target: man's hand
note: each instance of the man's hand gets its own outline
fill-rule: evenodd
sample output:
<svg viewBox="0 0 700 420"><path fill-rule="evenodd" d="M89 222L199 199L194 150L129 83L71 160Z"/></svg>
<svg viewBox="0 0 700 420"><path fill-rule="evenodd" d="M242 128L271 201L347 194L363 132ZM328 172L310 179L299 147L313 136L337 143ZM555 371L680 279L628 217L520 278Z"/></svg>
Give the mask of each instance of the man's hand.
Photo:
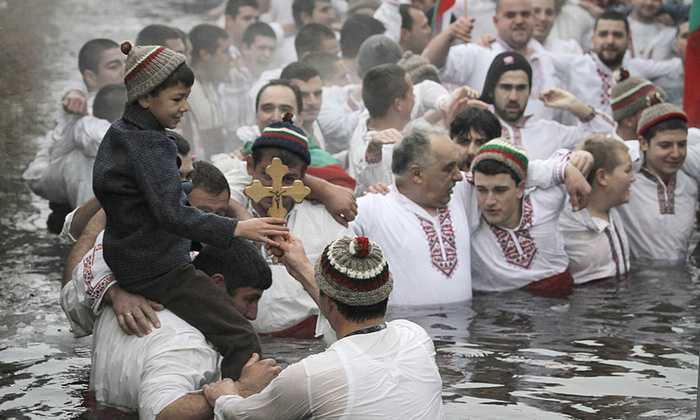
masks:
<svg viewBox="0 0 700 420"><path fill-rule="evenodd" d="M473 28L474 22L474 18L460 16L457 20L449 25L448 29L450 36L453 40L459 40L465 43L469 43L471 40L471 33Z"/></svg>
<svg viewBox="0 0 700 420"><path fill-rule="evenodd" d="M589 196L591 192L591 187L578 169L571 164L568 164L566 168L565 177L565 185L570 197L572 209L578 211L587 207Z"/></svg>
<svg viewBox="0 0 700 420"><path fill-rule="evenodd" d="M241 237L273 246L278 246L278 242L276 242L275 237L282 236L288 233L285 219L267 217L265 218L256 218L240 221L239 220L234 231L234 236Z"/></svg>
<svg viewBox="0 0 700 420"><path fill-rule="evenodd" d="M575 167L585 177L587 177L594 163L594 159L593 155L589 152L582 150L572 152L569 156L569 163Z"/></svg>
<svg viewBox="0 0 700 420"><path fill-rule="evenodd" d="M379 194L385 195L386 194L390 191L388 186L386 184L382 183L377 183L368 187L368 193Z"/></svg>
<svg viewBox="0 0 700 420"><path fill-rule="evenodd" d="M496 41L496 38L490 35L482 35L475 43L478 45L482 46L482 47L490 49L492 44Z"/></svg>
<svg viewBox="0 0 700 420"><path fill-rule="evenodd" d="M478 100L480 96L479 92L469 86L465 85L455 90L448 99L439 104L439 108L443 114L445 125L448 130L450 125L458 113L462 111L463 109L484 103Z"/></svg>
<svg viewBox="0 0 700 420"><path fill-rule="evenodd" d="M349 222L353 221L357 215L357 204L352 190L332 184L330 184L326 187L330 190L324 196L322 202L327 210L337 222L347 227Z"/></svg>
<svg viewBox="0 0 700 420"><path fill-rule="evenodd" d="M292 276L296 278L295 274L298 274L312 266L305 253L302 241L298 238L290 234L286 238L286 240L280 242L280 246L279 249L283 252L276 257L276 262L282 263Z"/></svg>
<svg viewBox="0 0 700 420"><path fill-rule="evenodd" d="M260 360L259 354L253 353L251 357L242 369L241 375L238 384L238 394L245 398L259 392L267 386L274 378L278 376L282 369L274 359L266 359Z"/></svg>
<svg viewBox="0 0 700 420"><path fill-rule="evenodd" d="M65 112L70 113L81 115L87 115L87 99L84 93L78 90L69 90L64 96L62 102L63 107Z"/></svg>
<svg viewBox="0 0 700 420"><path fill-rule="evenodd" d="M203 387L203 391L208 403L214 408L216 401L220 396L227 395L239 395L238 387L236 382L229 378L224 379L210 384L205 384Z"/></svg>
<svg viewBox="0 0 700 420"><path fill-rule="evenodd" d="M163 305L147 299L142 296L130 293L122 289L116 284L107 289L106 296L107 301L110 302L116 315L120 328L128 335L136 335L140 337L150 334L152 327L157 328L161 326L157 315L155 311L159 311L163 309Z"/></svg>
<svg viewBox="0 0 700 420"><path fill-rule="evenodd" d="M557 88L546 89L541 95L540 98L547 107L569 111L575 115L580 119L584 119L590 116L595 110L586 105L571 93L565 90Z"/></svg>
<svg viewBox="0 0 700 420"><path fill-rule="evenodd" d="M365 159L369 164L377 163L382 161L382 149L384 145L394 145L400 143L402 139L401 133L395 129L388 129L384 130L369 133L370 139L366 150Z"/></svg>

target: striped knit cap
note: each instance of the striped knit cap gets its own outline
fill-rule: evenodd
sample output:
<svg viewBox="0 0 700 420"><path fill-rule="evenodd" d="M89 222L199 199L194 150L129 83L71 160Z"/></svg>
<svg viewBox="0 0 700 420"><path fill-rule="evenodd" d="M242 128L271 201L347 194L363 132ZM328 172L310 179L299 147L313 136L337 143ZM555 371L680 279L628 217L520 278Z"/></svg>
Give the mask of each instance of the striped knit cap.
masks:
<svg viewBox="0 0 700 420"><path fill-rule="evenodd" d="M472 162L471 170L473 171L478 163L485 160L494 160L503 164L513 171L521 181L526 179L528 164L528 159L525 151L515 146L503 138L498 138L490 141L480 147Z"/></svg>
<svg viewBox="0 0 700 420"><path fill-rule="evenodd" d="M388 298L393 288L393 280L385 257L379 245L362 236L354 237L345 236L334 241L327 246L316 264L315 275L320 291L335 300L350 306L367 306L376 304Z"/></svg>
<svg viewBox="0 0 700 420"><path fill-rule="evenodd" d="M646 137L646 132L651 128L664 121L672 119L680 119L686 122L688 121L687 116L679 107L670 103L659 103L661 104L654 105L644 110L641 115L637 127L637 134L640 136Z"/></svg>
<svg viewBox="0 0 700 420"><path fill-rule="evenodd" d="M269 147L284 149L297 155L305 162L308 167L311 161L309 149L308 140L304 131L300 128L295 126L292 122L293 117L291 113L286 113L282 122L271 124L263 129L262 133L254 142L251 149L253 151L260 148Z"/></svg>
<svg viewBox="0 0 700 420"><path fill-rule="evenodd" d="M614 120L619 122L623 119L634 115L646 108L657 103L663 102L665 98L665 93L660 89L653 85L650 81L636 77L629 77L619 82L612 88L610 101Z"/></svg>
<svg viewBox="0 0 700 420"><path fill-rule="evenodd" d="M165 47L159 46L132 46L131 42L126 41L121 44L121 51L127 56L126 61L126 69L124 79L127 90L127 97L128 103L132 103L140 97L146 95L163 82L186 60L185 56Z"/></svg>

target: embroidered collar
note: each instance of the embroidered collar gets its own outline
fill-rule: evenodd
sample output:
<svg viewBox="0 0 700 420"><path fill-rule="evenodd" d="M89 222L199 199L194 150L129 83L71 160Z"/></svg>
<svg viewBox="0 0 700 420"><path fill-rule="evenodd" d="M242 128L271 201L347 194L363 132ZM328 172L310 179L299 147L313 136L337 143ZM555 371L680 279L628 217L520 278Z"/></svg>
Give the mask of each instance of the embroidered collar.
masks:
<svg viewBox="0 0 700 420"><path fill-rule="evenodd" d="M673 175L667 184L657 175L648 170L646 167L642 166L639 171L643 176L656 184L657 188L657 198L660 214L675 214L675 200L676 174Z"/></svg>
<svg viewBox="0 0 700 420"><path fill-rule="evenodd" d="M536 244L530 232L533 225L534 214L532 205L529 194L522 199L522 211L520 223L515 229L510 229L504 228L487 223L501 248L506 261L511 264L523 268L528 269L531 265L537 252Z"/></svg>
<svg viewBox="0 0 700 420"><path fill-rule="evenodd" d="M151 112L139 105L137 101L126 106L124 111L123 118L133 124L144 130L154 130L163 131L164 128Z"/></svg>

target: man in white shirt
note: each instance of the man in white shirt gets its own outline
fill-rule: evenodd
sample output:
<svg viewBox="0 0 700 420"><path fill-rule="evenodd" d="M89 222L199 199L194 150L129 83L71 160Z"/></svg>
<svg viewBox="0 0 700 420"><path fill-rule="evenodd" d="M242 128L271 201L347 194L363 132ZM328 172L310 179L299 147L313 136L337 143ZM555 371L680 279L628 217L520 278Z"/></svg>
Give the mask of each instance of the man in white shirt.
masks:
<svg viewBox="0 0 700 420"><path fill-rule="evenodd" d="M308 291L330 323L339 339L326 351L306 358L286 368L261 392L252 394L242 389L238 383L226 380L204 387L205 396L214 407L216 419L293 419L345 417L350 418L390 418L440 420L444 418L441 394L442 383L435 361L435 350L431 339L421 327L407 320L385 321L387 302L392 289L392 274L380 246L366 237L344 237L329 243L315 267L304 256L302 245L294 237L284 248L283 260L289 271Z"/></svg>
<svg viewBox="0 0 700 420"><path fill-rule="evenodd" d="M663 0L631 0L632 10L629 16L630 30L632 44L631 53L633 57L645 58L657 60L664 60L672 57L672 47L676 32L673 28L661 23L657 22L656 18L663 4Z"/></svg>
<svg viewBox="0 0 700 420"><path fill-rule="evenodd" d="M656 84L662 88L667 94L667 101L682 107L684 97L684 83L686 51L687 43L689 35L689 23L687 19L678 24L676 36L673 49L674 57L670 60L676 63L675 71L670 72L657 80Z"/></svg>
<svg viewBox="0 0 700 420"><path fill-rule="evenodd" d="M401 47L404 51L410 51L416 54L420 55L430 40L432 32L429 22L424 12L417 6L409 4L403 4L398 7L401 15L401 28L400 35L398 42Z"/></svg>
<svg viewBox="0 0 700 420"><path fill-rule="evenodd" d="M575 39L562 39L555 36L550 36L555 20L559 11L557 8L554 0L532 0L534 25L533 26L533 38L542 44L545 49L553 53L576 54L582 54L582 48Z"/></svg>
<svg viewBox="0 0 700 420"><path fill-rule="evenodd" d="M616 132L617 136L626 141L637 139L637 129L639 118L643 110L651 106L664 101L665 94L649 81L638 77L631 76L619 81L612 89L611 94L611 105L613 118L617 124Z"/></svg>
<svg viewBox="0 0 700 420"><path fill-rule="evenodd" d="M594 132L612 132L615 126L610 117L585 104L570 93L556 88L545 90L541 96L542 102L549 108L567 111L573 114L579 121L578 126L566 126L552 120L537 119L527 113L528 103L531 99L531 89L533 77L533 70L527 60L521 55L515 52L504 52L495 57L489 68L481 99L485 102L493 105L495 114L499 117L503 128L504 135L510 138L513 144L526 149L529 159L546 159L559 149L573 149L588 134Z"/></svg>
<svg viewBox="0 0 700 420"><path fill-rule="evenodd" d="M243 35L248 26L258 20L259 16L259 6L257 0L228 0L224 14L224 29L228 32L230 39L234 58L239 58L243 43Z"/></svg>
<svg viewBox="0 0 700 420"><path fill-rule="evenodd" d="M569 258L569 269L576 285L613 277L618 281L627 278L630 268L630 253L625 227L616 208L629 201L631 192L630 188L635 179L635 175L627 146L621 140L609 135L595 135L586 139L580 149L592 153L594 161L587 178L592 190L587 207L577 212L567 205L559 220L564 239L565 251Z"/></svg>

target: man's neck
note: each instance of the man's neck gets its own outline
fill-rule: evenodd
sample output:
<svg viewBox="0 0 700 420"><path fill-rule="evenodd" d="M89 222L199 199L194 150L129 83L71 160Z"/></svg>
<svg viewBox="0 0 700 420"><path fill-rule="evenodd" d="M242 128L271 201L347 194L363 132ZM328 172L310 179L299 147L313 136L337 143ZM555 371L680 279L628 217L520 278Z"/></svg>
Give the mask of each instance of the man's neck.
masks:
<svg viewBox="0 0 700 420"><path fill-rule="evenodd" d="M617 131L616 129L616 134L621 138L626 141L636 139L637 137L635 130L631 129L632 128L625 127L621 124L618 124Z"/></svg>
<svg viewBox="0 0 700 420"><path fill-rule="evenodd" d="M406 185L397 180L396 184L396 188L398 191L400 193L420 207L432 216L437 216L437 208L433 207L426 207L420 203L419 198L423 194L415 189L413 185Z"/></svg>
<svg viewBox="0 0 700 420"><path fill-rule="evenodd" d="M591 216L606 220L610 219L609 218L609 211L612 206L610 204L610 193L601 188L597 188L597 189L593 191L589 197L589 202L587 208Z"/></svg>
<svg viewBox="0 0 700 420"><path fill-rule="evenodd" d="M530 45L530 39L525 45L518 47L514 46L499 37L500 41L505 45L513 51L518 53L522 55L527 58L530 54L532 52L528 47L529 43Z"/></svg>
<svg viewBox="0 0 700 420"><path fill-rule="evenodd" d="M376 131L380 131L388 129L395 129L400 131L404 129L405 123L398 116L390 112L390 113L383 117L379 118L369 118L367 125L368 129Z"/></svg>
<svg viewBox="0 0 700 420"><path fill-rule="evenodd" d="M201 83L199 84L205 84L210 82L211 81L207 71L203 68L201 64L192 64L191 67L196 79Z"/></svg>
<svg viewBox="0 0 700 420"><path fill-rule="evenodd" d="M643 167L645 170L661 179L662 182L667 186L674 177L676 173L672 174L664 174L660 173L649 166L645 161L643 165Z"/></svg>
<svg viewBox="0 0 700 420"><path fill-rule="evenodd" d="M354 322L343 320L339 326L335 330L338 340L352 334L353 333L370 327L379 325L385 322L383 315L382 317L375 318L360 322Z"/></svg>

